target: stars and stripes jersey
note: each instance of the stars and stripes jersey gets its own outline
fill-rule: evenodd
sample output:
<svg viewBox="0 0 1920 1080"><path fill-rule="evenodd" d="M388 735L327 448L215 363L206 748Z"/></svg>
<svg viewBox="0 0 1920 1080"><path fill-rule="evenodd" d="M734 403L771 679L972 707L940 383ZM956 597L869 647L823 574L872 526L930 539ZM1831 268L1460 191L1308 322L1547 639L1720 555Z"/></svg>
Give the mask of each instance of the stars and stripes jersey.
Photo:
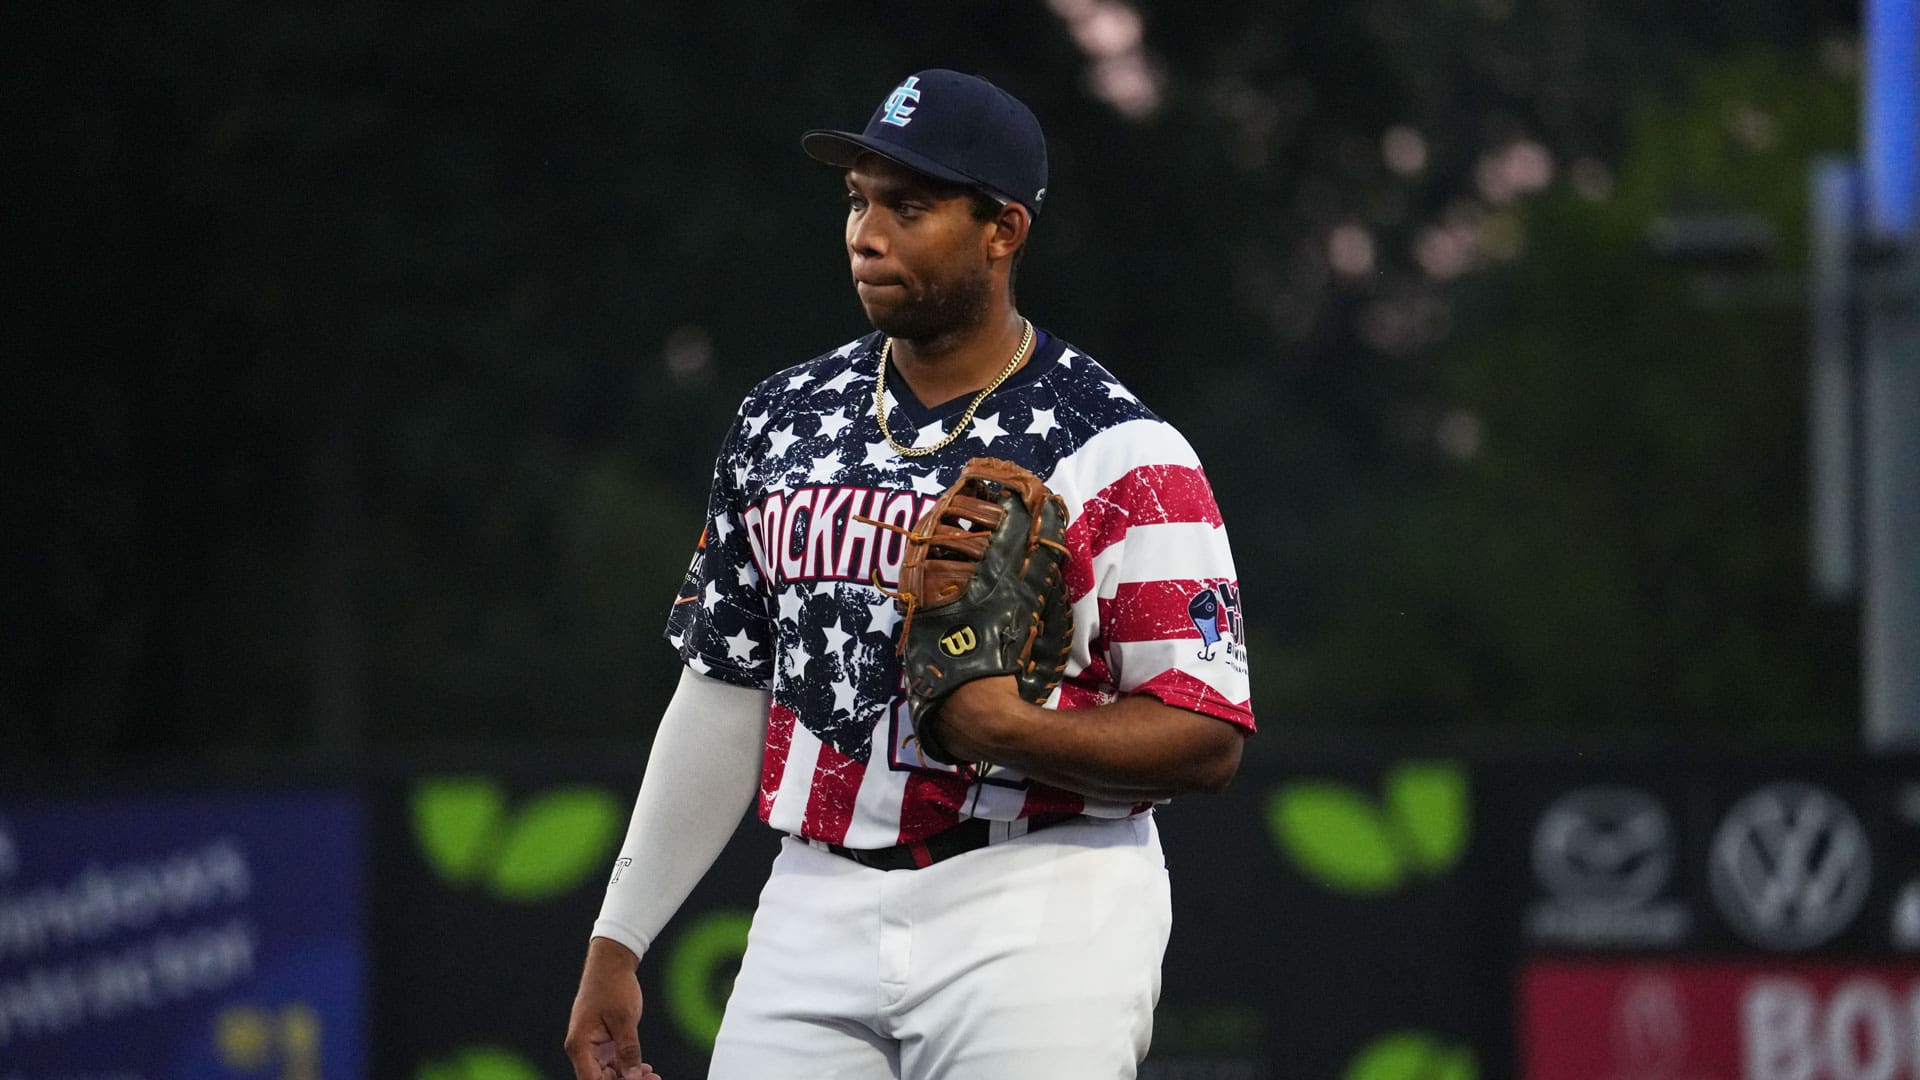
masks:
<svg viewBox="0 0 1920 1080"><path fill-rule="evenodd" d="M765 380L745 398L715 464L707 524L668 623L668 638L692 670L738 685L772 691L757 813L779 831L850 847L875 848L924 839L970 816L1002 821L1059 810L1119 818L1150 806L1089 800L997 767L973 782L917 753L895 644L901 618L883 588L895 589L907 541L871 522L910 528L976 455L1008 459L1034 472L1064 499L1069 512L1067 580L1077 625L1066 676L1047 705L1060 710L1083 709L1142 693L1253 732L1239 588L1223 524L1205 474L1188 443L1090 357L1039 331L1031 360L982 402L964 434L940 451L911 459L890 449L874 416L874 393L881 337L872 334ZM944 437L974 395L927 410L894 376L888 386L889 428L901 445L928 446Z"/></svg>

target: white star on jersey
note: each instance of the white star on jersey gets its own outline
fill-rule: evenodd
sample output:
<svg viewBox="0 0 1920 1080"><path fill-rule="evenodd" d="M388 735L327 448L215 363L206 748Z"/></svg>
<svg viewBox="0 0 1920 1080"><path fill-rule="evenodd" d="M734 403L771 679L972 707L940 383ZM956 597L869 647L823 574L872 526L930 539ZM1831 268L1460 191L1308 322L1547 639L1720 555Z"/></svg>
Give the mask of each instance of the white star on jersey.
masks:
<svg viewBox="0 0 1920 1080"><path fill-rule="evenodd" d="M861 376L850 368L835 377L821 384L817 389L828 391L839 391L859 381L863 381Z"/></svg>
<svg viewBox="0 0 1920 1080"><path fill-rule="evenodd" d="M745 631L741 630L725 638L730 656L734 659L743 662L750 659L756 647L756 643Z"/></svg>
<svg viewBox="0 0 1920 1080"><path fill-rule="evenodd" d="M770 447L770 456L774 458L782 457L799 437L790 428L773 432L769 437Z"/></svg>
<svg viewBox="0 0 1920 1080"><path fill-rule="evenodd" d="M884 442L868 444L866 457L863 464L876 469L887 470L893 470L900 467L900 462L889 447Z"/></svg>
<svg viewBox="0 0 1920 1080"><path fill-rule="evenodd" d="M819 435L832 439L837 439L840 433L853 422L852 418L844 413L825 415L821 420Z"/></svg>
<svg viewBox="0 0 1920 1080"><path fill-rule="evenodd" d="M745 427L749 435L758 435L770 418L770 413L764 413L754 416L748 417L745 423Z"/></svg>
<svg viewBox="0 0 1920 1080"><path fill-rule="evenodd" d="M813 380L813 376L809 373L803 372L789 378L787 388L789 390L798 390Z"/></svg>
<svg viewBox="0 0 1920 1080"><path fill-rule="evenodd" d="M999 425L999 413L984 416L976 416L973 422L973 434L980 439L983 445L990 447L995 439L1009 434Z"/></svg>
<svg viewBox="0 0 1920 1080"><path fill-rule="evenodd" d="M1026 433L1039 435L1044 438L1047 433L1059 427L1055 419L1054 411L1050 409L1036 409L1032 411L1032 421Z"/></svg>
<svg viewBox="0 0 1920 1080"><path fill-rule="evenodd" d="M839 472L843 464L837 451L816 461L808 475L810 479L817 483L826 483L832 480Z"/></svg>
<svg viewBox="0 0 1920 1080"><path fill-rule="evenodd" d="M924 495L937 495L944 491L945 487L933 473L922 473L915 476L911 483L914 490L918 493Z"/></svg>
<svg viewBox="0 0 1920 1080"><path fill-rule="evenodd" d="M826 650L829 655L838 656L844 655L847 643L852 639L852 635L842 629L837 619L823 628L823 632L825 636Z"/></svg>
<svg viewBox="0 0 1920 1080"><path fill-rule="evenodd" d="M887 615L892 609L893 601L883 595L871 600L867 613L867 626L866 633L891 633L891 625L883 627L882 623L889 622Z"/></svg>

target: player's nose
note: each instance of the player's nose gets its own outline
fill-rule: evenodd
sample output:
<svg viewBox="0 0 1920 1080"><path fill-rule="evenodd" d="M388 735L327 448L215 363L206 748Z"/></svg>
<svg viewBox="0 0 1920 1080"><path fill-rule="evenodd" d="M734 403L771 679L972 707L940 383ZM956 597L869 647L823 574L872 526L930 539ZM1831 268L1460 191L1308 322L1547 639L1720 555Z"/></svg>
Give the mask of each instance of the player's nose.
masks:
<svg viewBox="0 0 1920 1080"><path fill-rule="evenodd" d="M883 224L878 220L882 215L869 212L850 216L847 227L847 246L851 254L868 258L884 257L887 249L887 239Z"/></svg>

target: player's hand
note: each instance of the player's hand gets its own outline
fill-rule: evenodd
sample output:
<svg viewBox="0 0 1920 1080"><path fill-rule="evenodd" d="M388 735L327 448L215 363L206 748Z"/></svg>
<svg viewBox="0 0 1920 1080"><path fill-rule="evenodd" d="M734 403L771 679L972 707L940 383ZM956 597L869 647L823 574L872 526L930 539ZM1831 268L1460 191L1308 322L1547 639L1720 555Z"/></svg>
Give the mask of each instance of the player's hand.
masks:
<svg viewBox="0 0 1920 1080"><path fill-rule="evenodd" d="M564 1046L577 1080L648 1080L659 1076L642 1060L637 1028L642 1009L642 998L636 975L637 959L629 949L607 938L594 938L590 943L587 960L572 1010Z"/></svg>

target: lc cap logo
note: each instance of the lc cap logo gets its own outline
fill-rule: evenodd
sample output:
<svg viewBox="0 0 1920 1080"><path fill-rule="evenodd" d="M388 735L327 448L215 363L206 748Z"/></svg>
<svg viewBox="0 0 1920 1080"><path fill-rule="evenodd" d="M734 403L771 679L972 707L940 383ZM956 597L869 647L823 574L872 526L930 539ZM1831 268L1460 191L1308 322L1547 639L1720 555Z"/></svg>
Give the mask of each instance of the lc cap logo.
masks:
<svg viewBox="0 0 1920 1080"><path fill-rule="evenodd" d="M588 786L559 787L533 796L510 812L502 785L484 778L445 778L420 782L412 796L413 828L424 855L443 880L459 886L481 883L502 900L524 903L544 901L573 890L602 868L622 825L622 807L609 790Z"/></svg>
<svg viewBox="0 0 1920 1080"><path fill-rule="evenodd" d="M895 89L884 104L881 122L895 126L904 127L910 123L915 107L921 96L921 91L917 88L918 76L911 76Z"/></svg>
<svg viewBox="0 0 1920 1080"><path fill-rule="evenodd" d="M1467 775L1452 763L1410 762L1393 769L1384 780L1385 798L1380 804L1349 785L1318 781L1288 783L1273 791L1267 800L1268 824L1274 839L1305 875L1331 890L1364 895L1383 894L1404 886L1416 875L1437 876L1449 870L1465 852L1471 826Z"/></svg>

